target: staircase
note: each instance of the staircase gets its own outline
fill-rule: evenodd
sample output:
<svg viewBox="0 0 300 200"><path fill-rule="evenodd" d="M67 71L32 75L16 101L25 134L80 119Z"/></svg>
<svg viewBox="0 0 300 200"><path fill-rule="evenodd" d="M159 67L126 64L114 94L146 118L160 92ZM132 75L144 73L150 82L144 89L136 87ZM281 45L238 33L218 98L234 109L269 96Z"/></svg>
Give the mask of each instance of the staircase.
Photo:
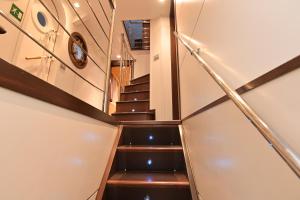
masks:
<svg viewBox="0 0 300 200"><path fill-rule="evenodd" d="M185 161L181 139L177 123L171 122L157 122L153 121L152 123L134 122L128 123L123 127L119 143L109 177L106 183L105 191L102 199L105 200L191 200L190 186L186 171Z"/></svg>
<svg viewBox="0 0 300 200"><path fill-rule="evenodd" d="M136 79L131 80L130 85L125 86L125 91L120 94L120 99L121 100L116 103L116 112L112 114L112 115L116 117L117 120L122 121L126 121L149 120L154 120L155 118L155 113L152 111L150 111L149 95L150 91L149 92L150 86L150 74L143 76Z"/></svg>

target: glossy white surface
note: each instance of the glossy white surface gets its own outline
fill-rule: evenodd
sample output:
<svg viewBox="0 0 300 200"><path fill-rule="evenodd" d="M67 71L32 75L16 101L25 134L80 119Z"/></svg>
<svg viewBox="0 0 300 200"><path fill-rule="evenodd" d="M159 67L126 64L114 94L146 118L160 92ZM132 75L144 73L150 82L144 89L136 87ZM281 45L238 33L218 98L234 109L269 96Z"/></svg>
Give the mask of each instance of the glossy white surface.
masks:
<svg viewBox="0 0 300 200"><path fill-rule="evenodd" d="M277 1L267 0L262 2L258 0L250 1L240 1L236 0L220 1L205 1L201 16L200 13L202 0L180 0L177 4L178 30L196 41L190 43L197 47L202 47L202 55L213 67L231 86L236 88L276 67L294 57L299 55L300 49L298 44L300 39L298 36L300 32L299 24L300 20L298 9L300 2L296 0L288 1ZM191 57L187 54L183 59L184 50L180 50L181 65L180 68L190 68L190 62L182 61ZM185 109L190 110L195 107L201 107L206 106L199 100L197 104L182 105L183 113L187 113ZM203 96L213 96L215 91L209 90L201 91ZM191 85L200 84L199 82L191 82ZM190 98L195 98L191 95Z"/></svg>
<svg viewBox="0 0 300 200"><path fill-rule="evenodd" d="M35 60L25 60L25 57L47 56L49 54L24 35L19 33L16 28L12 27L1 17L0 22L10 31L5 35L0 35L0 44L10 48L0 50L0 57L41 78L75 96L101 110L102 99L103 93L87 83L81 85L75 84L84 81L69 69L62 70L60 62L55 59L51 62L49 59ZM58 25L50 15L37 0L23 1L10 1L6 0L0 3L0 9L9 15L9 11L10 7L13 2L18 6L23 9L24 13L22 23L16 22L32 36L47 47L51 51L52 51L77 72L98 87L102 89L104 88L105 75L96 65L91 59L88 59L87 67L83 69L77 69L70 60L68 50L68 44L69 36L64 32L62 28L58 28L58 33L53 35L52 40L47 40L48 36L39 29L33 21L32 10L37 8L42 11L47 18L47 22L50 29L57 30ZM65 26L69 33L78 32L82 34L87 43L89 54L104 71L106 71L107 59L103 52L101 51L69 5L66 0L61 1L57 0L51 1L43 1L47 6L59 19L63 26ZM77 1L81 7L76 9L87 25L89 29L105 52L107 51L108 46L108 42L95 17L88 6L86 1ZM109 25L99 4L99 0L89 0L89 1L95 12L106 33L109 34ZM111 16L107 3L103 2L105 8L109 17ZM26 10L27 2L29 8Z"/></svg>
<svg viewBox="0 0 300 200"><path fill-rule="evenodd" d="M222 78L234 88L237 88L299 55L300 49L298 45L300 29L298 25L300 21L300 16L297 9L300 5L299 1L259 1L255 0L250 2L233 0L225 1L206 1L201 13L202 0L180 0L177 5L178 29L194 48L200 47L202 56ZM297 159L300 160L300 142L298 120L300 111L298 106L299 96L294 88L298 85L299 70L273 81L245 95L246 99L254 109L271 128L275 134L280 137L282 142L287 145ZM190 54L185 54L183 47L179 44L180 62L180 68L182 111L184 117L216 100L224 94L207 74Z"/></svg>
<svg viewBox="0 0 300 200"><path fill-rule="evenodd" d="M184 122L183 126L185 130L197 187L203 199L208 200L281 200L285 199L292 200L298 200L300 197L300 184L299 179L266 141L236 107L233 103L229 101Z"/></svg>
<svg viewBox="0 0 300 200"><path fill-rule="evenodd" d="M136 60L136 62L134 64L134 78L137 78L150 73L150 51L132 51L132 54Z"/></svg>
<svg viewBox="0 0 300 200"><path fill-rule="evenodd" d="M100 184L108 159L109 154L116 136L115 127L76 113L3 89L0 89L0 109L1 133L0 150L1 168L0 175L1 179L0 186L0 199L15 200L19 199L26 200L81 200L86 199L96 191Z"/></svg>
<svg viewBox="0 0 300 200"><path fill-rule="evenodd" d="M151 20L150 37L151 37L150 46L151 47L150 52L150 108L155 109L156 113L156 120L172 120L172 98L171 75L171 64L170 41L170 22L168 17L162 17L157 19ZM157 56L160 57L156 60L153 58Z"/></svg>
<svg viewBox="0 0 300 200"><path fill-rule="evenodd" d="M298 69L284 76L266 84L250 92L245 94L244 97L246 100L275 132L275 134L279 136L283 142L289 146L291 151L295 152L295 157L297 157L298 163L300 166L300 134L299 136L300 128L299 122L300 108L299 104L300 100L300 96L298 93L296 88L300 83L299 76L300 78L300 70Z"/></svg>

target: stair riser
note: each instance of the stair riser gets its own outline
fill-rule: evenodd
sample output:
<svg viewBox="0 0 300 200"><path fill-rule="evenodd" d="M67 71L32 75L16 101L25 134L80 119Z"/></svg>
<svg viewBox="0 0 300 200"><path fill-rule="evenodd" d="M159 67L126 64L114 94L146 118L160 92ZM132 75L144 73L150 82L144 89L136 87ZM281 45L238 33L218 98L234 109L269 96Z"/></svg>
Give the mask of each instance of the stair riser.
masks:
<svg viewBox="0 0 300 200"><path fill-rule="evenodd" d="M143 76L145 77L138 78L134 80L131 81L131 84L136 84L145 82L149 82L150 80L150 76Z"/></svg>
<svg viewBox="0 0 300 200"><path fill-rule="evenodd" d="M126 114L118 115L114 115L117 120L122 121L133 121L148 120L153 120L155 119L154 115L150 114L140 114L136 113L134 114Z"/></svg>
<svg viewBox="0 0 300 200"><path fill-rule="evenodd" d="M120 143L122 145L174 145L181 145L180 137L179 132L177 127L159 127L139 128L135 128L125 127L123 131L122 138L121 136Z"/></svg>
<svg viewBox="0 0 300 200"><path fill-rule="evenodd" d="M149 198L149 200L192 200L190 193L189 188L175 188L177 187L171 188L151 188L129 187L115 187L109 186L111 187L107 187L104 200L147 200L147 195Z"/></svg>
<svg viewBox="0 0 300 200"><path fill-rule="evenodd" d="M117 102L116 111L117 112L145 112L149 111L149 102L137 102L123 103Z"/></svg>
<svg viewBox="0 0 300 200"><path fill-rule="evenodd" d="M135 93L121 94L121 101L125 101L140 100L148 100L149 98L149 92L138 92L140 93Z"/></svg>
<svg viewBox="0 0 300 200"><path fill-rule="evenodd" d="M143 84L135 85L131 85L125 86L125 92L129 92L140 91L149 90L149 83L145 83Z"/></svg>
<svg viewBox="0 0 300 200"><path fill-rule="evenodd" d="M118 152L117 155L117 163L118 170L122 171L126 169L128 171L132 171L130 170L136 171L140 170L145 171L184 171L185 169L184 159L183 154L182 152L166 152L162 153L162 152L158 153L146 152Z"/></svg>

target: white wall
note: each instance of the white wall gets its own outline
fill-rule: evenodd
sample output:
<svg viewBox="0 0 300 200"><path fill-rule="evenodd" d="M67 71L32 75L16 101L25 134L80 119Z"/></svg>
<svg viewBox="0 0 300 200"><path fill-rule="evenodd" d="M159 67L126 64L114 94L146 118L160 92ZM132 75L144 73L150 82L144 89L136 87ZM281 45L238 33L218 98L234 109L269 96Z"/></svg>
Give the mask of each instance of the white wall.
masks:
<svg viewBox="0 0 300 200"><path fill-rule="evenodd" d="M134 78L137 78L145 75L150 73L150 51L140 50L139 51L135 50L137 51L132 51L132 53L136 61L134 65Z"/></svg>
<svg viewBox="0 0 300 200"><path fill-rule="evenodd" d="M151 19L150 35L151 39L150 44L150 108L156 110L156 120L172 120L172 99L171 76L171 64L170 41L170 22L168 17L162 17L152 20ZM154 56L159 56L159 60L154 60Z"/></svg>
<svg viewBox="0 0 300 200"><path fill-rule="evenodd" d="M205 1L201 0L187 1L177 1L176 7L178 24L178 30L192 46L201 48L201 55L225 81L229 83L233 88L237 88L286 62L300 54L299 39L300 29L298 25L300 21L300 16L297 9L300 5L300 1L267 1L240 1L236 0L222 1ZM205 199L212 200L221 198L230 200L249 199L299 199L299 182L294 182L295 176L273 150L267 150L265 141L249 122L239 119L235 113L236 108L228 102L201 114L183 123L189 130L189 144L192 154L192 161L197 175L198 189ZM293 89L300 84L298 69L284 76L260 87L248 93L243 96L287 147L296 159L300 160L300 142L298 121L300 112L298 104L300 95ZM187 53L185 48L180 44L179 49L180 64L181 106L183 117L207 105L225 94L201 67L191 55ZM230 158L230 162L220 160L221 165L230 165L228 170L211 168L204 163L212 161L209 156L217 158ZM262 192L258 187L265 188ZM281 179L281 184L275 181ZM269 183L273 188L268 188ZM280 196L285 194L290 196Z"/></svg>
<svg viewBox="0 0 300 200"><path fill-rule="evenodd" d="M24 34L20 34L18 30L11 25L0 16L0 22L8 31L8 33L0 36L0 44L9 48L0 50L0 57L11 63L56 86L99 109L102 109L103 96L103 92L97 89L85 81L69 69L64 67L58 60L54 59L52 62L46 59L38 60L26 60L25 57L35 57L49 54L47 53ZM53 51L53 45L49 45L48 49L58 56L74 70L99 88L104 89L105 75L89 57L86 69L77 69L70 60L68 50L68 43L69 37L60 26L55 41L49 42L46 38L46 34L40 31L33 22L32 10L38 6L48 18L47 24L54 24L48 27L57 30L58 25L48 12L43 7L37 0L17 1L5 0L0 3L0 9L10 17L9 10L13 2L25 12L21 23L16 20L13 20L37 40L46 46L45 43L55 43L55 47ZM63 26L67 29L69 33L78 32L83 35L87 43L89 54L104 71L106 72L107 58L97 45L67 2L65 1L54 0L44 2L52 13L56 14L56 6L58 14L58 18ZM107 53L108 45L108 41L93 14L88 6L86 1L80 0L80 8L76 9L103 50ZM99 4L98 0L88 0L93 8L97 16L107 35L109 35L110 27ZM111 17L111 8L107 1L102 1L109 18ZM73 4L76 1L72 0Z"/></svg>
<svg viewBox="0 0 300 200"><path fill-rule="evenodd" d="M1 139L0 143L1 149L0 153L1 165L0 199L15 200L19 199L26 200L81 200L86 199L96 191L100 184L116 134L116 127L112 126L62 108L46 103L0 88L0 101Z"/></svg>
<svg viewBox="0 0 300 200"><path fill-rule="evenodd" d="M282 200L298 200L300 197L300 184L299 179L269 144L243 115L232 102L228 101L188 120L183 123L188 145L190 152L190 156L197 187L201 197L205 200Z"/></svg>

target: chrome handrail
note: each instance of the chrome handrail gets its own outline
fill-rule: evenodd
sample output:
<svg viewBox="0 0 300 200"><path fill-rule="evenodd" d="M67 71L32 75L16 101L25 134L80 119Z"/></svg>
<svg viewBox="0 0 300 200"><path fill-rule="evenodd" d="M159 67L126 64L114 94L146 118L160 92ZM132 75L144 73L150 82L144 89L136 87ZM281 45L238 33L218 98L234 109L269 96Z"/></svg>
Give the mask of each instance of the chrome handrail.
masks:
<svg viewBox="0 0 300 200"><path fill-rule="evenodd" d="M24 34L33 41L39 46L43 49L48 53L50 54L64 65L70 70L85 81L91 85L99 90L99 91L104 92L104 90L100 88L85 78L77 72L60 58L52 52L46 47L37 40L32 36L20 27L12 20L5 14L0 10L0 15L11 24Z"/></svg>
<svg viewBox="0 0 300 200"><path fill-rule="evenodd" d="M58 24L65 32L72 40L74 42L76 42L76 40L71 34L63 25L59 20L50 10L45 4L43 1L44 0L38 0L42 5L48 12L51 16ZM106 73L97 63L89 54L87 51L82 48L81 49L92 61L105 75Z"/></svg>
<svg viewBox="0 0 300 200"><path fill-rule="evenodd" d="M109 37L105 31L101 23L92 7L92 6L89 1L90 0L86 0L87 4L89 8L93 14L102 31L107 39L108 41L109 39Z"/></svg>
<svg viewBox="0 0 300 200"><path fill-rule="evenodd" d="M271 145L274 149L283 159L299 178L300 176L300 167L296 157L294 153L284 144L280 141L279 137L276 136L270 128L258 115L246 102L240 95L225 82L221 76L216 73L213 69L199 54L199 49L194 49L190 46L188 42L185 41L183 36L176 32L173 33L176 37L187 49L196 59L216 82L223 90L227 95L243 113L253 124L262 135Z"/></svg>
<svg viewBox="0 0 300 200"><path fill-rule="evenodd" d="M121 35L122 39L121 37L122 41L122 44L123 42L126 51L130 57L131 60L136 61L136 60L132 54L131 53L130 49L127 44L125 39L125 35L123 32Z"/></svg>
<svg viewBox="0 0 300 200"><path fill-rule="evenodd" d="M113 7L112 10L111 22L110 27L110 32L109 45L107 61L107 67L106 72L107 72L106 76L105 85L105 93L104 93L102 109L105 113L108 113L108 109L109 103L108 105L109 99L108 100L109 90L109 86L111 71L111 62L112 46L114 30L115 17L116 11L116 7ZM100 1L99 3L101 4Z"/></svg>
<svg viewBox="0 0 300 200"><path fill-rule="evenodd" d="M98 0L98 2L102 10L109 25L111 25L112 24L110 20L109 20L106 12L100 0ZM115 7L112 7L112 10L115 10Z"/></svg>
<svg viewBox="0 0 300 200"><path fill-rule="evenodd" d="M99 43L97 41L93 34L92 34L90 30L87 26L82 19L79 14L73 6L71 2L69 1L71 0L66 0L69 4L72 9L81 22L82 24L93 39L95 43L106 57L107 55L107 54L103 49Z"/></svg>

